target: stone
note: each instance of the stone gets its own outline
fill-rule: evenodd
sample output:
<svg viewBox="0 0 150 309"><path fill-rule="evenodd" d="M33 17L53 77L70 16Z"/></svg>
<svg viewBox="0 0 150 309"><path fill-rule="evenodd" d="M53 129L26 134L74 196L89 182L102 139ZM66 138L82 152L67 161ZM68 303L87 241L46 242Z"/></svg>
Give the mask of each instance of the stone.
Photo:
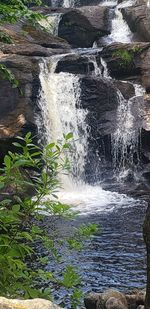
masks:
<svg viewBox="0 0 150 309"><path fill-rule="evenodd" d="M106 302L105 304L105 308L108 309L127 309L127 306L124 304L123 304L121 300L114 297L110 297Z"/></svg>
<svg viewBox="0 0 150 309"><path fill-rule="evenodd" d="M95 309L97 308L96 305L98 301L101 294L97 293L96 293L90 292L92 293L87 294L84 299L84 302L86 309Z"/></svg>
<svg viewBox="0 0 150 309"><path fill-rule="evenodd" d="M102 65L101 67L99 54L100 53L96 52L89 55L73 54L73 53L66 55L65 56L60 58L57 64L55 72L58 73L62 72L66 72L76 74L83 74L85 75L93 72L95 68L95 64L96 65L102 70Z"/></svg>
<svg viewBox="0 0 150 309"><path fill-rule="evenodd" d="M150 17L149 19L150 13L150 9L144 1L141 1L141 3L137 3L133 6L132 7L124 8L121 10L124 18L127 22L131 30L139 35L141 39L149 42L150 40Z"/></svg>
<svg viewBox="0 0 150 309"><path fill-rule="evenodd" d="M0 309L61 309L61 308L50 301L42 299L38 299L28 300L10 299L7 299L3 297L0 297Z"/></svg>
<svg viewBox="0 0 150 309"><path fill-rule="evenodd" d="M140 81L143 86L149 91L150 89L150 43L113 43L108 46L104 48L102 52L102 56L106 62L111 76L117 78L122 79L128 79ZM123 53L125 50L128 54L128 59L127 62L124 58Z"/></svg>
<svg viewBox="0 0 150 309"><path fill-rule="evenodd" d="M146 291L144 290L137 290L137 291L131 294L126 294L126 296L125 294L128 305L128 308L131 309L135 309L139 306L143 306L145 302L145 297ZM144 308L140 308L138 309L142 309ZM140 188L139 189L140 191Z"/></svg>
<svg viewBox="0 0 150 309"><path fill-rule="evenodd" d="M105 35L110 33L109 9L109 8L105 7L95 6L86 6L88 7L83 7L76 9L68 9L67 8L66 13L62 14L61 21L60 19L58 30L58 36L66 40L73 47L91 47L98 37L101 37Z"/></svg>

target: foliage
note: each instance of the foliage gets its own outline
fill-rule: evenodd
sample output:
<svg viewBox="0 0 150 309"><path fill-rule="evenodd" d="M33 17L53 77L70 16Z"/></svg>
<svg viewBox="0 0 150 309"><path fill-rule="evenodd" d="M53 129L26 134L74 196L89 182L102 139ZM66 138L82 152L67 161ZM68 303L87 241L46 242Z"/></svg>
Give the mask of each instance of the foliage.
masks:
<svg viewBox="0 0 150 309"><path fill-rule="evenodd" d="M41 4L41 0L0 0L0 13L1 11L0 20L0 24L9 23L15 23L19 20L23 18L25 18L33 22L31 23L36 23L38 20L42 18L40 13L34 12L28 7L31 3L36 5L40 5Z"/></svg>
<svg viewBox="0 0 150 309"><path fill-rule="evenodd" d="M130 66L128 65L132 64L133 60L134 60L134 56L141 50L140 47L135 45L136 46L133 46L130 50L120 49L119 49L114 52L113 52L112 56L115 57L116 57L120 58L121 62L120 60L120 66L125 67Z"/></svg>
<svg viewBox="0 0 150 309"><path fill-rule="evenodd" d="M13 41L11 37L2 31L0 31L0 41L4 43L11 44L13 43Z"/></svg>
<svg viewBox="0 0 150 309"><path fill-rule="evenodd" d="M11 83L13 88L15 88L19 87L19 82L15 77L13 73L12 74L11 70L8 69L4 64L0 64L0 77L5 80L7 80Z"/></svg>
<svg viewBox="0 0 150 309"><path fill-rule="evenodd" d="M55 258L58 264L61 260L57 246L58 240L55 232L48 235L46 229L39 226L39 220L43 220L45 211L53 221L58 217L62 216L67 219L72 218L72 213L69 205L62 205L57 198L57 191L60 185L57 175L68 170L68 161L65 157L66 152L70 147L69 140L73 135L70 133L64 137L64 142L52 143L46 146L42 150L33 144L31 136L29 132L24 139L20 137L14 144L18 152L10 152L5 156L3 168L0 169L0 190L1 188L0 202L0 292L2 296L30 298L39 297L50 298L49 282L55 283L59 286L63 286L72 291L71 296L72 308L77 308L82 294L79 288L81 282L81 278L72 266L67 266L59 280L55 274L44 270L44 266L48 261L49 252L51 254L51 258ZM82 226L77 230L73 233L79 243L83 239L87 239L96 229L96 225ZM46 256L42 256L35 248L42 246L46 252ZM61 243L69 248L68 239L64 238ZM34 193L34 197L29 196L28 191ZM32 259L38 267L32 267ZM41 288L39 288L41 280L43 283ZM44 198L49 194L49 199ZM71 249L76 248L73 245Z"/></svg>

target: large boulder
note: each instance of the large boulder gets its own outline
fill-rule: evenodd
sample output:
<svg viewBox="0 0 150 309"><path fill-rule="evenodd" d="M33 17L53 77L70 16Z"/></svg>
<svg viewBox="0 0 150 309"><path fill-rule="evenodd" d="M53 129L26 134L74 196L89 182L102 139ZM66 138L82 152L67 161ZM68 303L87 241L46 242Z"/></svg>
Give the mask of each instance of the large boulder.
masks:
<svg viewBox="0 0 150 309"><path fill-rule="evenodd" d="M150 7L148 7L147 3L143 2L145 1L139 1L142 2L131 7L123 8L122 11L123 16L127 22L129 26L132 31L137 33L141 38L143 41L143 39L146 41L150 41Z"/></svg>
<svg viewBox="0 0 150 309"><path fill-rule="evenodd" d="M108 46L104 48L102 52L102 56L105 60L106 62L111 76L119 79L130 78L131 80L136 79L141 82L144 87L149 91L150 87L150 43L113 43Z"/></svg>
<svg viewBox="0 0 150 309"><path fill-rule="evenodd" d="M58 32L58 36L66 40L70 44L74 47L90 47L93 45L94 41L98 39L98 38L110 33L109 10L107 7L93 6L82 7L77 9L69 9L63 14L59 23Z"/></svg>
<svg viewBox="0 0 150 309"><path fill-rule="evenodd" d="M88 309L127 309L127 301L125 295L119 291L110 289L103 293L91 293L85 296L84 303L85 301L85 307Z"/></svg>
<svg viewBox="0 0 150 309"><path fill-rule="evenodd" d="M50 301L42 299L36 298L38 299L29 300L25 300L11 299L7 299L3 297L0 297L0 309L35 309L61 309L61 308Z"/></svg>

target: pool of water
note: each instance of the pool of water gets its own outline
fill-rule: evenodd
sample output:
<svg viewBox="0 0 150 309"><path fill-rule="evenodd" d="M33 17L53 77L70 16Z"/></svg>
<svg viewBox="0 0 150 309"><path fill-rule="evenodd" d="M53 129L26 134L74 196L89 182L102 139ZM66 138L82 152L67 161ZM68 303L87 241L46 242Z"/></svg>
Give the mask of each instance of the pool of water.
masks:
<svg viewBox="0 0 150 309"><path fill-rule="evenodd" d="M78 252L69 253L64 250L62 254L63 258L59 266L57 263L57 273L60 274L63 267L68 264L73 265L80 273L82 277L82 288L85 293L91 291L99 292L110 288L114 288L123 291L128 291L137 288L144 288L146 281L146 252L142 234L142 228L147 204L142 200L130 198L125 195L111 192L100 189L98 196L98 187L85 191L81 190L78 194L72 193L63 193L62 197L71 200L73 205L73 209L79 211L79 215L76 219L69 222L61 219L57 221L57 225L58 231L61 231L61 235L65 235L69 236L73 228L85 223L96 223L100 230L94 235L90 241L86 241L84 249ZM68 296L64 289L55 287L54 292L55 299L58 303L65 304L65 308L70 308L67 302ZM56 265L50 261L46 268L49 270L56 270ZM47 228L50 223L47 217Z"/></svg>

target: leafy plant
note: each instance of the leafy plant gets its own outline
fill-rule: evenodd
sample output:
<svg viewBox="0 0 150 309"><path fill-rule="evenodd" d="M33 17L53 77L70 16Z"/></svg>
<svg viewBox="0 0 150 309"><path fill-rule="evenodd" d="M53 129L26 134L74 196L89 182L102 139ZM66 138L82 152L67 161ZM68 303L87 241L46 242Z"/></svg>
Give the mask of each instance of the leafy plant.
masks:
<svg viewBox="0 0 150 309"><path fill-rule="evenodd" d="M50 236L44 227L44 230L39 224L39 220L43 220L45 213L54 219L54 218L62 216L69 220L73 215L69 206L60 203L57 198L57 191L60 187L60 183L57 176L61 173L68 171L68 161L65 157L66 152L69 151L70 145L69 141L72 136L71 132L64 137L64 142L52 143L46 146L42 149L33 144L31 134L29 133L23 138L19 137L14 144L16 148L17 152L10 152L5 156L3 166L0 170L0 188L1 192L0 199L0 292L2 296L29 298L42 297L49 299L51 295L49 287L49 282L57 283L57 286L63 286L73 292L70 295L72 304L72 308L77 308L82 294L79 288L81 281L79 274L75 271L73 267L68 265L63 271L61 280L53 273L44 270L45 265L48 261L48 251L51 255L51 258L55 259L57 263L61 262L61 258L57 248L59 241L56 236L55 231ZM73 235L78 243L90 236L96 229L96 225L88 225L74 231ZM46 256L43 256L35 249L41 245L46 252ZM63 246L70 246L67 237L60 241ZM31 267L33 259L38 267ZM70 249L76 249L75 245ZM31 192L35 196L31 197ZM45 198L48 194L49 199ZM27 192L30 191L30 196Z"/></svg>
<svg viewBox="0 0 150 309"><path fill-rule="evenodd" d="M4 64L0 64L0 77L5 80L7 80L11 83L13 88L18 88L19 86L19 82L15 77L13 73L12 74L11 70L8 69Z"/></svg>
<svg viewBox="0 0 150 309"><path fill-rule="evenodd" d="M11 44L13 43L13 41L11 37L7 34L2 31L0 31L0 41L4 43Z"/></svg>

